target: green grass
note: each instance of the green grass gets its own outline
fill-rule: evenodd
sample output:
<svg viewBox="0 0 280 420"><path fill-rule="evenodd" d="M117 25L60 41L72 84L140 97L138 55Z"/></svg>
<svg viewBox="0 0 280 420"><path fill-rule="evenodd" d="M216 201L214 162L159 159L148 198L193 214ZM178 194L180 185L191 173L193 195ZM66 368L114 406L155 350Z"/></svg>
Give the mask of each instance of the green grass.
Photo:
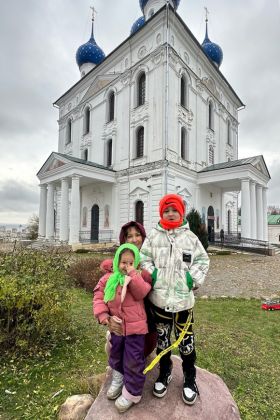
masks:
<svg viewBox="0 0 280 420"><path fill-rule="evenodd" d="M229 388L239 407L243 420L275 420L279 418L280 408L280 337L279 333L280 311L268 312L260 310L260 302L256 300L226 299L198 300L195 309L195 328L198 358L197 365L221 376ZM73 293L72 314L77 336L76 340L66 339L49 351L39 351L34 356L5 355L1 357L0 386L0 419L32 419L37 420L56 419L58 409L68 396L79 393L87 393L91 388L87 378L104 371L106 366L106 358L104 353L105 329L95 322L92 315L92 295L74 288ZM52 397L57 391L61 391L59 395Z"/></svg>

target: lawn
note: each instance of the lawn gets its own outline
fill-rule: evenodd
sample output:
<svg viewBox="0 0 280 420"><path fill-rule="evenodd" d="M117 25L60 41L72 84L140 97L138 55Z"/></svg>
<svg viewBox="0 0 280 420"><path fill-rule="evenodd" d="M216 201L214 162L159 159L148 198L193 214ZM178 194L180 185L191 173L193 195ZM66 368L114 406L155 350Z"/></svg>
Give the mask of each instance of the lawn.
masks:
<svg viewBox="0 0 280 420"><path fill-rule="evenodd" d="M225 299L198 299L195 312L198 360L197 365L221 376L229 388L239 407L243 420L279 420L280 406L280 338L279 331L280 311L271 312L261 311L259 300ZM1 355L0 390L0 419L33 419L39 420L56 419L59 407L69 395L92 391L90 377L104 371L106 366L106 358L104 353L105 329L97 324L92 317L91 294L79 289L73 289L73 295L71 311L76 338L67 337L51 350L40 350L35 354L27 356L17 354Z"/></svg>

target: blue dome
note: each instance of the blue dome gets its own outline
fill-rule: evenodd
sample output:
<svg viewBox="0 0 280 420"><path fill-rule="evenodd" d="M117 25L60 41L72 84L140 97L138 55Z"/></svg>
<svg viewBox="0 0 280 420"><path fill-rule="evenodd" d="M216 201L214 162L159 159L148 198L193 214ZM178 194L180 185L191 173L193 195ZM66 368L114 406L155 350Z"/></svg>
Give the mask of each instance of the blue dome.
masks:
<svg viewBox="0 0 280 420"><path fill-rule="evenodd" d="M144 14L144 8L148 2L150 0L139 0L139 4L141 9L143 12ZM180 3L180 0L172 0L175 8L176 11Z"/></svg>
<svg viewBox="0 0 280 420"><path fill-rule="evenodd" d="M208 57L210 59L211 59L219 68L223 60L223 52L220 46L210 41L208 37L208 32L207 23L206 25L206 33L205 38L202 44L202 48L204 52Z"/></svg>
<svg viewBox="0 0 280 420"><path fill-rule="evenodd" d="M104 59L105 55L102 49L97 45L93 35L93 28L92 31L91 36L88 42L84 44L79 47L76 53L76 61L79 67L86 63L92 63L96 65L100 64Z"/></svg>
<svg viewBox="0 0 280 420"><path fill-rule="evenodd" d="M144 26L145 22L145 18L146 17L142 16L136 20L132 26L131 29L130 33L131 35L136 32L143 26Z"/></svg>

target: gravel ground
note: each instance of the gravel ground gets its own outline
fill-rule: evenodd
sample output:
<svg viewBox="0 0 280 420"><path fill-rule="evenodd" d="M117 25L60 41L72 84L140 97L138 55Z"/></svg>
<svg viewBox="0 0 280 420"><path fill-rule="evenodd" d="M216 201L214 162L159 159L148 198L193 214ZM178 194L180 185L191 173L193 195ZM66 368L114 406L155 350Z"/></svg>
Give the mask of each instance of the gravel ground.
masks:
<svg viewBox="0 0 280 420"><path fill-rule="evenodd" d="M196 293L196 296L220 297L222 296L233 297L256 298L263 298L280 297L280 254L272 257L254 254L242 253L236 253L228 255L210 255L210 268L204 284L199 289Z"/></svg>

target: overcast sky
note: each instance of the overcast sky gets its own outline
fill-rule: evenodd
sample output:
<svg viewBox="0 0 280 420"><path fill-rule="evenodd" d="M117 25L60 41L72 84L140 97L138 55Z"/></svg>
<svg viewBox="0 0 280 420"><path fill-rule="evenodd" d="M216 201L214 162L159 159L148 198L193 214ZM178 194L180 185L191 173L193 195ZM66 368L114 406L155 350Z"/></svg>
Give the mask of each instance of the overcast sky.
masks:
<svg viewBox="0 0 280 420"><path fill-rule="evenodd" d="M1 3L0 29L0 223L25 223L32 214L38 214L39 200L38 180L36 174L51 152L57 150L58 131L57 126L58 112L51 104L80 79L80 75L75 60L75 54L78 47L89 39L90 31L90 5L94 4L97 11L95 27L95 39L107 55L128 36L132 24L141 14L138 0L12 0ZM224 59L220 69L247 107L239 113L239 158L263 154L272 178L269 184L268 203L280 205L280 114L280 0L181 0L178 12L198 40L203 42L205 31L205 5L209 11L209 38L221 46L224 53Z"/></svg>

